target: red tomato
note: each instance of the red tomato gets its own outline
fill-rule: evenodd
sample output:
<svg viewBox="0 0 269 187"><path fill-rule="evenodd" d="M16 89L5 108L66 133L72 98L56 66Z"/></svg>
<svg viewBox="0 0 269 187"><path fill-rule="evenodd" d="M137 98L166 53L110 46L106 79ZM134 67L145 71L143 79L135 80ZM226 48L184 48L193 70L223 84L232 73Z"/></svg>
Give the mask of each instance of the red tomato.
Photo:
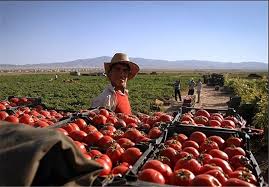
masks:
<svg viewBox="0 0 269 187"><path fill-rule="evenodd" d="M182 168L185 169L187 169L194 173L195 175L198 174L201 168L201 166L199 162L195 159L194 159L190 156L189 156L178 160L175 165L174 170L175 171Z"/></svg>
<svg viewBox="0 0 269 187"><path fill-rule="evenodd" d="M98 150L91 150L91 152L90 150L88 154L92 157L95 157L99 155L101 156L103 154Z"/></svg>
<svg viewBox="0 0 269 187"><path fill-rule="evenodd" d="M161 136L162 132L160 129L161 128L155 127L153 127L149 132L148 134L149 138L153 139L157 138Z"/></svg>
<svg viewBox="0 0 269 187"><path fill-rule="evenodd" d="M129 148L123 153L122 157L122 161L125 162L130 163L128 164L133 165L139 158L142 154L142 153L138 148L132 147L133 148Z"/></svg>
<svg viewBox="0 0 269 187"><path fill-rule="evenodd" d="M183 115L181 119L181 121L185 121L190 122L193 124L195 123L194 120L191 116L187 115Z"/></svg>
<svg viewBox="0 0 269 187"><path fill-rule="evenodd" d="M140 172L139 171L138 178L139 180L144 181L155 183L161 184L165 184L165 180L162 174L159 172L153 169L146 169L144 170Z"/></svg>
<svg viewBox="0 0 269 187"><path fill-rule="evenodd" d="M0 120L5 120L5 118L9 116L7 112L4 111L0 111Z"/></svg>
<svg viewBox="0 0 269 187"><path fill-rule="evenodd" d="M182 144L189 138L184 134L179 134L174 136L173 135L173 139L179 140L178 141Z"/></svg>
<svg viewBox="0 0 269 187"><path fill-rule="evenodd" d="M108 176L106 175L110 174L111 170L111 168L107 162L105 160L101 159L96 159L95 161L99 163L103 168L104 169L100 172L99 176Z"/></svg>
<svg viewBox="0 0 269 187"><path fill-rule="evenodd" d="M50 125L48 123L44 121L39 120L35 122L33 126L36 127L41 127L42 128L47 127ZM67 132L63 134L68 135L68 133L65 129L65 131ZM60 128L63 130L64 130L64 129Z"/></svg>
<svg viewBox="0 0 269 187"><path fill-rule="evenodd" d="M109 117L109 112L105 109L100 109L99 112L99 114L105 116L106 118ZM96 124L100 124L102 123L98 123Z"/></svg>
<svg viewBox="0 0 269 187"><path fill-rule="evenodd" d="M211 151L209 150L215 149L219 149L218 144L215 142L208 139L202 143L199 149L200 152L204 153L208 153Z"/></svg>
<svg viewBox="0 0 269 187"><path fill-rule="evenodd" d="M241 155L246 156L246 154L244 150L240 147L226 147L224 150L225 154L226 152L229 157L230 158L231 158L236 155Z"/></svg>
<svg viewBox="0 0 269 187"><path fill-rule="evenodd" d="M221 171L217 169L213 169L215 170L210 170L205 173L206 174L208 174L216 178L222 185L226 183L225 182L227 181L227 178L226 178L224 173Z"/></svg>
<svg viewBox="0 0 269 187"><path fill-rule="evenodd" d="M205 186L220 187L222 186L220 182L214 177L212 175L206 174L202 174L195 176L195 177L192 182L192 186Z"/></svg>
<svg viewBox="0 0 269 187"><path fill-rule="evenodd" d="M80 130L77 124L73 123L70 123L68 124L63 127L62 128L66 130L69 134L73 131L78 130L79 131Z"/></svg>
<svg viewBox="0 0 269 187"><path fill-rule="evenodd" d="M121 164L117 166L112 169L111 173L114 175L118 174L125 175L129 169L129 167L124 165L125 164Z"/></svg>
<svg viewBox="0 0 269 187"><path fill-rule="evenodd" d="M196 111L195 116L203 116L207 118L210 118L210 115L206 110L202 109L198 109L200 110Z"/></svg>
<svg viewBox="0 0 269 187"><path fill-rule="evenodd" d="M198 150L193 147L186 147L181 151L187 152L193 155L194 158L197 158L199 155L200 154Z"/></svg>
<svg viewBox="0 0 269 187"><path fill-rule="evenodd" d="M133 142L137 142L136 141L140 136L142 136L141 132L138 130L134 128L132 128L128 129L124 134L123 137L127 138L133 141Z"/></svg>
<svg viewBox="0 0 269 187"><path fill-rule="evenodd" d="M221 151L224 147L225 140L219 136L218 136L212 135L214 136L210 136L208 139L213 141L217 143L220 150L221 148Z"/></svg>
<svg viewBox="0 0 269 187"><path fill-rule="evenodd" d="M226 146L228 147L232 146L241 147L243 143L241 138L235 137L229 137L225 142Z"/></svg>
<svg viewBox="0 0 269 187"><path fill-rule="evenodd" d="M83 153L87 153L87 149L86 149L85 145L78 141L74 141L75 144L78 149Z"/></svg>
<svg viewBox="0 0 269 187"><path fill-rule="evenodd" d="M224 152L218 149L213 149L209 151L209 154L213 157L220 158L224 160L228 161L229 159L228 155Z"/></svg>
<svg viewBox="0 0 269 187"><path fill-rule="evenodd" d="M237 178L253 184L256 185L257 185L257 181L256 177L252 174L248 172L238 170L233 172L228 176L231 178Z"/></svg>
<svg viewBox="0 0 269 187"><path fill-rule="evenodd" d="M210 164L214 164L221 167L225 174L230 175L228 174L232 173L232 169L228 162L222 159L218 158L214 158L210 160L209 163Z"/></svg>
<svg viewBox="0 0 269 187"><path fill-rule="evenodd" d="M106 122L109 123L116 124L118 121L118 119L114 116L108 116Z"/></svg>
<svg viewBox="0 0 269 187"><path fill-rule="evenodd" d="M80 118L74 121L74 123L76 123L80 129L82 129L86 127L87 125L87 123L85 122L86 121Z"/></svg>
<svg viewBox="0 0 269 187"><path fill-rule="evenodd" d="M13 115L9 115L9 116L5 118L5 122L6 121L13 123L19 123L19 119L15 116Z"/></svg>
<svg viewBox="0 0 269 187"><path fill-rule="evenodd" d="M165 178L169 177L168 175L170 174L166 172L168 171L166 170L167 168L161 161L157 160L150 160L146 162L143 166L141 170L148 169L153 169L161 173L164 177ZM172 169L168 166L170 169L170 170Z"/></svg>
<svg viewBox="0 0 269 187"><path fill-rule="evenodd" d="M117 129L122 128L126 128L127 125L126 124L124 120L120 119L118 119L118 120L114 125Z"/></svg>
<svg viewBox="0 0 269 187"><path fill-rule="evenodd" d="M220 125L223 120L224 119L216 115L214 115L210 117L210 122L211 120L215 120L219 122L220 122Z"/></svg>
<svg viewBox="0 0 269 187"><path fill-rule="evenodd" d="M196 142L200 145L207 139L207 137L204 133L199 131L197 131L193 132L190 136L189 139Z"/></svg>
<svg viewBox="0 0 269 187"><path fill-rule="evenodd" d="M98 130L97 129L97 128L92 125L88 125L82 129L84 132L88 134L93 132Z"/></svg>
<svg viewBox="0 0 269 187"><path fill-rule="evenodd" d="M57 131L61 132L67 136L68 136L68 133L65 129L61 128L56 128Z"/></svg>
<svg viewBox="0 0 269 187"><path fill-rule="evenodd" d="M115 131L112 136L113 139L117 140L123 137L124 133L123 131L118 129L118 130Z"/></svg>
<svg viewBox="0 0 269 187"><path fill-rule="evenodd" d="M233 168L236 169L240 167L247 167L251 166L250 161L248 158L242 155L236 155L231 158L230 159L230 163Z"/></svg>
<svg viewBox="0 0 269 187"><path fill-rule="evenodd" d="M88 134L83 131L77 130L74 131L72 131L69 135L73 140L77 141L82 142L87 135Z"/></svg>
<svg viewBox="0 0 269 187"><path fill-rule="evenodd" d="M235 123L231 120L223 120L221 123L221 127L225 128L229 128L230 127L235 128Z"/></svg>
<svg viewBox="0 0 269 187"><path fill-rule="evenodd" d="M179 158L178 155L179 157L179 152L174 149L175 148L169 147L167 147L161 150L160 151L160 156L163 156L168 158L169 160L170 158L171 165L174 166L174 165Z"/></svg>
<svg viewBox="0 0 269 187"><path fill-rule="evenodd" d="M173 118L173 117L167 114L164 114L160 116L159 121L167 123L172 122Z"/></svg>
<svg viewBox="0 0 269 187"><path fill-rule="evenodd" d="M0 103L0 110L6 110L6 106L4 104Z"/></svg>
<svg viewBox="0 0 269 187"><path fill-rule="evenodd" d="M193 147L197 149L198 151L199 147L199 144L197 142L190 140L188 140L184 142L182 146L182 148L189 147Z"/></svg>
<svg viewBox="0 0 269 187"><path fill-rule="evenodd" d="M206 173L207 171L214 170L218 170L222 172L223 172L222 168L221 167L214 164L215 165L210 164L206 164L202 166L200 170L200 174Z"/></svg>
<svg viewBox="0 0 269 187"><path fill-rule="evenodd" d="M252 171L248 168L243 166L239 166L241 167L236 168L236 170L248 172L248 173L252 173Z"/></svg>
<svg viewBox="0 0 269 187"><path fill-rule="evenodd" d="M221 119L220 121L222 121L224 119L222 114L218 113L212 113L210 116L211 119L216 116L217 117Z"/></svg>
<svg viewBox="0 0 269 187"><path fill-rule="evenodd" d="M241 186L250 187L254 187L256 186L243 180L241 180L237 178L229 178L225 184L223 185L226 186Z"/></svg>
<svg viewBox="0 0 269 187"><path fill-rule="evenodd" d="M165 145L169 145L167 146L174 148L175 150L180 152L182 150L182 146L180 142L176 140L170 139L171 140L167 140L165 143Z"/></svg>
<svg viewBox="0 0 269 187"><path fill-rule="evenodd" d="M205 164L209 164L207 163L213 158L210 154L204 153L200 154L197 158L198 162L203 165Z"/></svg>
<svg viewBox="0 0 269 187"><path fill-rule="evenodd" d="M103 135L102 133L98 131L95 131L90 133L84 138L84 142L88 144L89 145L93 145L97 143L103 136Z"/></svg>
<svg viewBox="0 0 269 187"><path fill-rule="evenodd" d="M120 161L123 153L124 153L124 149L122 148L118 145L118 146L115 144L111 146L106 150L106 153L110 158L113 164L114 165L118 164L116 163Z"/></svg>
<svg viewBox="0 0 269 187"><path fill-rule="evenodd" d="M221 127L221 122L217 120L211 119L213 120L209 120L209 126L214 127Z"/></svg>
<svg viewBox="0 0 269 187"><path fill-rule="evenodd" d="M203 116L197 116L193 118L196 124L199 124L208 125L208 121L209 121L207 117Z"/></svg>
<svg viewBox="0 0 269 187"><path fill-rule="evenodd" d="M195 176L190 170L184 169L178 169L180 170L176 170L173 174L172 181L172 185L183 186L190 186L192 182L192 181L195 177Z"/></svg>
<svg viewBox="0 0 269 187"><path fill-rule="evenodd" d="M98 140L97 145L101 148L107 148L111 146L115 141L111 136L104 135L101 139Z"/></svg>
<svg viewBox="0 0 269 187"><path fill-rule="evenodd" d="M101 114L94 116L92 120L95 125L104 125L106 122L107 118L103 115L99 115Z"/></svg>

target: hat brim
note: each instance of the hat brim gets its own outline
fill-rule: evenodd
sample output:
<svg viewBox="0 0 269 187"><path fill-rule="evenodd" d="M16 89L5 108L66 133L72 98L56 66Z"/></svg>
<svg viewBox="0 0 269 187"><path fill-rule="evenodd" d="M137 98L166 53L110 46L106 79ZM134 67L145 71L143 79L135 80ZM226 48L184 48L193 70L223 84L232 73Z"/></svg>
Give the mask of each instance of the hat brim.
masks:
<svg viewBox="0 0 269 187"><path fill-rule="evenodd" d="M106 75L108 75L109 72L112 65L114 64L121 63L129 65L130 69L130 73L128 77L128 80L132 79L136 76L140 69L138 65L130 61L118 61L120 62L115 62L113 63L109 62L105 62L104 65L104 67Z"/></svg>

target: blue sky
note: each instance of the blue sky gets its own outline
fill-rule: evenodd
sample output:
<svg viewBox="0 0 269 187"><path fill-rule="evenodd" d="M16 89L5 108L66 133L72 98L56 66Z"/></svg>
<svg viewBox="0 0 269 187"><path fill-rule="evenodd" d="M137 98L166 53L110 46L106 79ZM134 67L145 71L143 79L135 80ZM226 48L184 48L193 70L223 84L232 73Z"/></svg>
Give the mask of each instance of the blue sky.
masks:
<svg viewBox="0 0 269 187"><path fill-rule="evenodd" d="M116 52L124 52L133 57L169 60L203 60L229 62L257 61L268 63L268 1L167 1L136 1L131 2L117 1L82 1L78 2L72 1L15 1L11 2L0 1L0 64L27 64L61 62L101 56L112 56Z"/></svg>

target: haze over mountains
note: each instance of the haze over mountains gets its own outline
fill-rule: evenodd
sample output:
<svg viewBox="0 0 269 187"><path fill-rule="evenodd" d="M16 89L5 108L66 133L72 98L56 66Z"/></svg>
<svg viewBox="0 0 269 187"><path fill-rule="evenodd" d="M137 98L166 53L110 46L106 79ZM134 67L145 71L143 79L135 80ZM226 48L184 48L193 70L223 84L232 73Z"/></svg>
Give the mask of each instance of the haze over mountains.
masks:
<svg viewBox="0 0 269 187"><path fill-rule="evenodd" d="M139 65L141 69L154 69L159 70L157 69L176 70L190 70L197 69L195 70L211 69L216 70L225 69L230 70L228 69L235 70L253 70L262 71L260 70L268 71L268 64L260 62L242 62L238 63L226 62L206 61L198 60L185 60L171 61L154 59L134 58L130 58L130 60L135 62ZM0 70L15 70L22 69L20 70L27 69L77 69L84 68L103 69L103 63L111 61L111 57L105 56L95 58L81 59L65 62L52 63L34 64L20 65L0 64Z"/></svg>

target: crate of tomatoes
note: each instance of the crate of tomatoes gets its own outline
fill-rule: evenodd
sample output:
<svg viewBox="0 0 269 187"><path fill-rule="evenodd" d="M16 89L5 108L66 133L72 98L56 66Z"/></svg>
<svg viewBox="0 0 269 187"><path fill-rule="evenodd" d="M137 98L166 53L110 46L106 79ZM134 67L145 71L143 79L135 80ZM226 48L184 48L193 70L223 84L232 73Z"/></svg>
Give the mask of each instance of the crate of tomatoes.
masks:
<svg viewBox="0 0 269 187"><path fill-rule="evenodd" d="M155 113L152 115L141 114L133 115L127 115L120 113L115 113L104 108L97 108L95 109L89 110L72 117L67 120L60 122L51 128L53 128L61 132L72 139L87 159L94 160L103 166L104 170L99 175L99 176L93 185L122 185L126 183L125 175L134 165L137 161L142 160L147 157L162 140L165 134L164 132L172 121L173 117L164 113Z"/></svg>
<svg viewBox="0 0 269 187"><path fill-rule="evenodd" d="M245 133L237 130L227 129L217 129L195 126L190 126L177 125L168 127L162 143L150 154L144 162L136 163L127 178L127 185L136 186L167 186L171 185L176 186L263 186L265 183L255 159L248 147L249 136Z"/></svg>

